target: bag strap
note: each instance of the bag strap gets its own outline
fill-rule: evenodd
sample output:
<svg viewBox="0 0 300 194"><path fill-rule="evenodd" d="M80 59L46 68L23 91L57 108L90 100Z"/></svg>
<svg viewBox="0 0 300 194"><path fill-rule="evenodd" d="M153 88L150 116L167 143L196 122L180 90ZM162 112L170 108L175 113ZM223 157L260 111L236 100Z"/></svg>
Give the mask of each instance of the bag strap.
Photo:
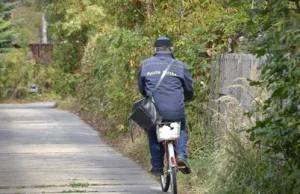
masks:
<svg viewBox="0 0 300 194"><path fill-rule="evenodd" d="M152 96L149 97L153 97L162 81L164 78L167 72L172 65L175 61L176 60L172 59L172 62L168 64L168 66L166 68L163 72L161 76L154 89L152 92Z"/></svg>

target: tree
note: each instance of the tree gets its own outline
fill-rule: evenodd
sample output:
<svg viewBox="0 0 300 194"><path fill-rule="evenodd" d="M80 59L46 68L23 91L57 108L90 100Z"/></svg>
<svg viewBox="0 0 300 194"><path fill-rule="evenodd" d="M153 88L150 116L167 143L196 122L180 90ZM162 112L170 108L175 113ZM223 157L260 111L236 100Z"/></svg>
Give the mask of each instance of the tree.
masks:
<svg viewBox="0 0 300 194"><path fill-rule="evenodd" d="M104 22L102 22L105 15L102 7L91 3L90 1L80 0L81 1L75 0L66 1L64 0L54 0L47 2L47 11L50 21L50 31L54 45L54 54L60 67L66 72L72 73L77 70L85 47L87 43L90 36L101 30L101 28L105 28Z"/></svg>
<svg viewBox="0 0 300 194"><path fill-rule="evenodd" d="M10 21L9 22L10 16L10 12L11 14L12 9L14 9L16 5L16 3L0 3L0 51L1 53L10 51L11 45L11 43L13 39L16 34L17 33L9 28L14 24Z"/></svg>

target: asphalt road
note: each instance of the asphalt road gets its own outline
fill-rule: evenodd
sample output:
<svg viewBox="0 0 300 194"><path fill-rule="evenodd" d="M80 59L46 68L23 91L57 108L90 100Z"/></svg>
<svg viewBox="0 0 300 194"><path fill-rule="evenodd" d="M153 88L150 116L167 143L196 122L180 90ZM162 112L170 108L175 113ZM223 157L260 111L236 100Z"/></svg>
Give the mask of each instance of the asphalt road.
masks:
<svg viewBox="0 0 300 194"><path fill-rule="evenodd" d="M121 193L149 194L162 193L158 182L148 173L135 163L104 143L98 133L86 124L77 116L71 113L53 108L54 103L36 103L32 104L0 104L0 194L6 194L27 193L32 194L39 193L112 193L116 194Z"/></svg>

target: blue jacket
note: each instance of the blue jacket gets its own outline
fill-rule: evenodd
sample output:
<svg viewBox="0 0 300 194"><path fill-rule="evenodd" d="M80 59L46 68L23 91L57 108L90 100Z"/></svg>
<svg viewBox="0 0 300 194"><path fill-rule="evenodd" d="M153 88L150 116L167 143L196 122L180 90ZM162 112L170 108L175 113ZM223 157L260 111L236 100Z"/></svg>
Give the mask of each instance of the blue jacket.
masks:
<svg viewBox="0 0 300 194"><path fill-rule="evenodd" d="M154 100L156 105L164 119L171 120L176 120L185 118L185 108L184 101L189 99L193 97L194 92L192 78L185 64L179 60L175 60L157 90L154 96ZM151 96L156 84L160 77L162 72L166 69L167 65L172 62L173 56L171 52L165 51L158 51L154 56L143 61L138 76L138 86L140 93L144 96Z"/></svg>

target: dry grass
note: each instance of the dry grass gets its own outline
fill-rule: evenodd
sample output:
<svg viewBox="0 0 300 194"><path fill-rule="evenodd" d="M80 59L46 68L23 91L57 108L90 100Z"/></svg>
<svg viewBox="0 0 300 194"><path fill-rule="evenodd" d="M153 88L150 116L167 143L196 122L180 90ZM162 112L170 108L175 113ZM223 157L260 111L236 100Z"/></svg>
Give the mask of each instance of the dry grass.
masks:
<svg viewBox="0 0 300 194"><path fill-rule="evenodd" d="M239 184L246 187L244 180L235 180L241 173L245 176L245 180L250 179L255 168L256 167L259 155L255 149L253 149L253 143L249 141L248 135L244 130L252 126L253 121L243 115L243 110L238 100L229 96L223 96L216 101L222 106L221 112L215 111L214 120L218 127L219 135L216 139L216 148L209 156L210 165L205 177L207 181L203 186L207 192L212 194L219 193L226 193L224 187L230 187L238 188Z"/></svg>

